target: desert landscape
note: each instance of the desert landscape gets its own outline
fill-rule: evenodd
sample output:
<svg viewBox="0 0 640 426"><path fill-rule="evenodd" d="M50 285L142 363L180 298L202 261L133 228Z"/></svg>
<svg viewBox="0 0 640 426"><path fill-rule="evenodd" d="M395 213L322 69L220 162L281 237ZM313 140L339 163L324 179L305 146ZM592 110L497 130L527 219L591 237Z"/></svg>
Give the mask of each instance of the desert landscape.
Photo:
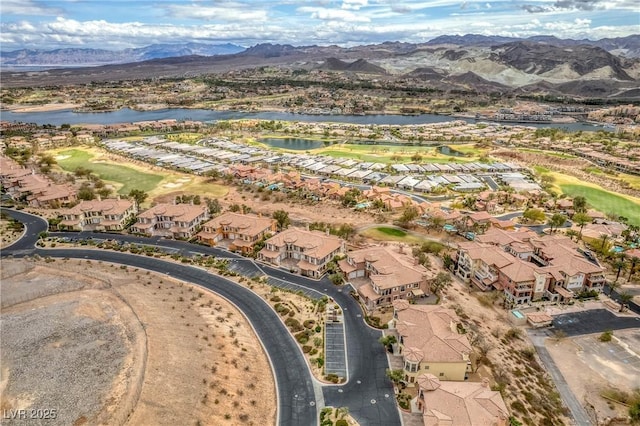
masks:
<svg viewBox="0 0 640 426"><path fill-rule="evenodd" d="M2 359L2 410L17 410L32 407L56 410L58 421L65 424L200 424L205 425L274 423L276 410L275 384L266 355L248 323L239 311L224 299L190 285L151 273L108 264L75 260L46 261L42 260L3 260L1 293L2 303ZM26 424L24 419L6 420L2 424Z"/></svg>

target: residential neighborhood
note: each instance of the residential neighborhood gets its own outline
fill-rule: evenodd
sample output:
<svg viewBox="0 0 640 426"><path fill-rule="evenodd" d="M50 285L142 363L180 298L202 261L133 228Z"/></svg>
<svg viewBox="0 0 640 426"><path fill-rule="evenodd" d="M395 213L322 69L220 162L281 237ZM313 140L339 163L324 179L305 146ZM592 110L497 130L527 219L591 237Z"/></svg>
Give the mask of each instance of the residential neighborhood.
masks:
<svg viewBox="0 0 640 426"><path fill-rule="evenodd" d="M631 293L638 270L638 231L634 216L611 215L593 208L583 196L556 195L549 179L508 156L487 157L479 161L422 161L420 157L380 162L354 155L346 158L302 152L277 151L224 136L212 136L181 143L161 135L106 140L81 148L54 148L78 142L67 135L65 139L37 142L48 149L28 161L29 143L1 157L0 179L6 204L48 217L49 232L43 232L38 246L48 250L72 246L91 232L91 239L79 243L162 257L166 248L172 261L216 272L239 283L274 286L263 295L285 324L320 383L352 382L346 362L351 362L348 339L355 325L381 330L387 372L400 416L409 424L439 425L443 424L504 425L528 415L547 424L564 424L568 416L562 410L569 391L563 389L561 399L545 369L557 368L538 355L537 333L560 336L576 322L563 316L594 311L593 315L614 315L601 324L630 321L634 307ZM173 178L147 190L123 189L117 180L102 180L90 167L99 162L128 165L149 174L171 173ZM101 155L95 164L68 170L54 163L82 153ZM327 309L321 323L296 324L289 312L313 311ZM315 308L302 308L284 301L277 291L307 296ZM521 381L535 383L543 400L520 403L530 392ZM193 191L182 191L187 182L197 182ZM208 186L219 188L215 196L206 190ZM588 326L599 331L598 321ZM571 395L581 389L572 384Z"/></svg>

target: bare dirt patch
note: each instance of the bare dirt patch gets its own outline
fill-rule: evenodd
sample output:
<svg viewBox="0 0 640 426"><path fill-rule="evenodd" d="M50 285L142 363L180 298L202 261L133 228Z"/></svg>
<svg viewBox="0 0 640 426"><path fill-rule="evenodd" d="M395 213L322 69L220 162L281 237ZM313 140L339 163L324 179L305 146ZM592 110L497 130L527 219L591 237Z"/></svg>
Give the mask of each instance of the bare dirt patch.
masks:
<svg viewBox="0 0 640 426"><path fill-rule="evenodd" d="M0 248L6 247L12 244L19 239L22 234L22 225L12 220L8 220L3 218L0 221Z"/></svg>
<svg viewBox="0 0 640 426"><path fill-rule="evenodd" d="M547 339L546 346L571 389L581 403L585 406L592 416L601 421L607 418L626 417L628 409L620 404L611 403L600 395L609 388L624 392L631 392L638 387L637 379L640 375L640 358L632 353L639 350L640 330L628 329L630 330L616 330L613 335L622 341L631 351L623 347L615 339L610 342L602 342L598 340L599 334L580 336L574 338L556 339Z"/></svg>
<svg viewBox="0 0 640 426"><path fill-rule="evenodd" d="M6 268L12 273L13 289L21 297L33 297L33 290L20 291L24 287L34 287L45 269L54 282L48 291L60 294L39 298L2 310L3 323L7 312L34 304L42 307L34 311L40 315L54 308L59 316L48 321L55 330L28 331L16 337L21 346L29 345L34 336L40 336L48 342L47 350L65 351L69 346L66 336L74 329L74 317L99 329L117 321L128 332L108 333L108 337L121 335L129 338L138 333L145 334L148 353L144 370L136 372L135 368L124 369L127 357L135 352L133 346L113 345L123 349L120 371L103 374L103 386L99 393L95 383L73 387L85 377L62 376L59 383L49 390L58 398L56 405L71 415L66 423L103 424L114 422L113 407L130 407L128 424L212 424L275 424L276 402L274 381L266 355L247 321L236 308L225 300L193 286L155 274L96 262L73 260L58 260L48 264L38 260L33 269L16 267ZM29 395L41 391L40 381L32 381L24 385L27 391L13 391L15 373L10 373L7 392L3 392L3 408L22 400L25 407L34 407L37 402ZM86 343L95 349L95 357L82 358L85 364L99 370L107 367L94 364L107 344L100 344L101 338ZM93 403L81 413L70 399L73 395ZM56 280L74 281L71 292L63 292L55 285ZM131 394L131 390L137 390L139 397L135 406L123 403L124 396ZM51 364L36 353L33 360L47 370ZM9 358L3 356L2 367L11 371L16 368ZM20 354L17 349L5 347L7 340L3 334L3 355L10 353ZM49 306L54 297L66 300L62 307ZM131 314L126 316L113 307L117 303ZM139 329L127 326L139 320ZM59 338L52 340L53 331L60 333ZM65 365L67 358L62 357L56 361ZM87 274L100 279L92 283ZM103 307L110 300L114 304ZM100 296L90 292L101 292ZM81 343L73 343L72 348Z"/></svg>

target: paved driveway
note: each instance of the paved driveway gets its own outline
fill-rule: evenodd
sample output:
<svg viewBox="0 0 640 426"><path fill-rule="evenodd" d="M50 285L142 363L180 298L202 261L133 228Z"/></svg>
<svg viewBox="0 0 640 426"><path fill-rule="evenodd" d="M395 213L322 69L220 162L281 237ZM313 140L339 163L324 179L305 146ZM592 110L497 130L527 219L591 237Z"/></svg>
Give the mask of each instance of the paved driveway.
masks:
<svg viewBox="0 0 640 426"><path fill-rule="evenodd" d="M561 330L569 336L573 336L585 334L600 333L608 330L612 330L634 328L640 327L640 318L634 317L618 317L610 311L605 309L598 309L557 315L553 317L553 324L556 329Z"/></svg>

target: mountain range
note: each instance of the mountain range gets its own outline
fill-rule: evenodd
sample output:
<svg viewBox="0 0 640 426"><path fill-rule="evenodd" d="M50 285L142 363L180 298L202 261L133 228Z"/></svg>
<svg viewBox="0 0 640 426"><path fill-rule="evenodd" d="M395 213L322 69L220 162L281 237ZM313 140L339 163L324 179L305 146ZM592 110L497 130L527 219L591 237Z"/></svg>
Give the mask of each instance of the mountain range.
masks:
<svg viewBox="0 0 640 426"><path fill-rule="evenodd" d="M264 43L246 49L233 45L211 46L194 44L184 45L158 45L140 49L131 49L122 52L136 51L137 57L151 57L143 61L73 69L55 69L39 72L16 72L5 68L3 53L2 81L7 87L26 85L50 85L158 77L192 77L197 75L221 73L266 66L285 69L341 73L354 78L393 82L401 81L409 87L414 84L445 90L552 95L609 99L638 100L640 83L640 35L598 40L565 40L547 36L539 36L526 39L467 35L463 36L442 36L423 44L390 42L345 48L337 46L299 46ZM82 49L73 49L75 61L78 66L81 62ZM50 57L63 58L66 53L62 50L56 54L46 53ZM27 64L29 55L23 55L22 63Z"/></svg>
<svg viewBox="0 0 640 426"><path fill-rule="evenodd" d="M244 51L244 47L233 44L217 44L184 43L180 44L156 44L140 48L132 48L121 50L89 49L85 48L69 48L50 50L24 49L0 53L0 66L7 68L15 68L27 66L50 67L92 66L138 62L155 59L195 55L206 56L233 54Z"/></svg>

